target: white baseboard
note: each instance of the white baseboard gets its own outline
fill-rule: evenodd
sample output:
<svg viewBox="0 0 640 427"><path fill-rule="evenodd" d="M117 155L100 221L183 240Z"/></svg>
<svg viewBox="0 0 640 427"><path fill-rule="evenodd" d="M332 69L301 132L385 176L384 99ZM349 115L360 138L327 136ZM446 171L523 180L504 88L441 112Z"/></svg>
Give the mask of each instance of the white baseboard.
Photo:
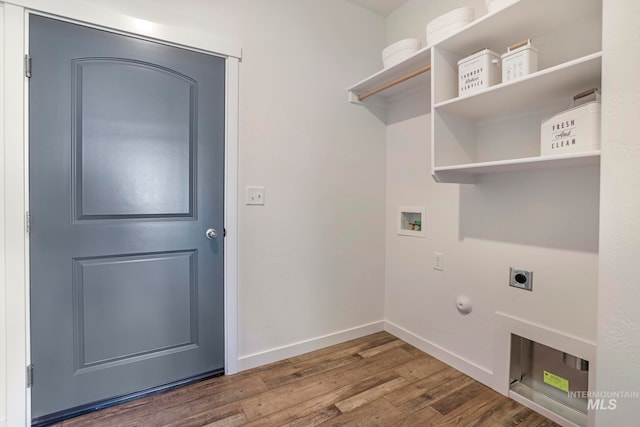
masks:
<svg viewBox="0 0 640 427"><path fill-rule="evenodd" d="M265 351L244 356L238 357L238 371L242 371L306 353L324 348L330 346L385 330L385 322L381 320L345 330L318 337Z"/></svg>
<svg viewBox="0 0 640 427"><path fill-rule="evenodd" d="M489 387L493 388L493 372L451 352L389 321L385 321L385 325L384 330L432 356L447 364Z"/></svg>

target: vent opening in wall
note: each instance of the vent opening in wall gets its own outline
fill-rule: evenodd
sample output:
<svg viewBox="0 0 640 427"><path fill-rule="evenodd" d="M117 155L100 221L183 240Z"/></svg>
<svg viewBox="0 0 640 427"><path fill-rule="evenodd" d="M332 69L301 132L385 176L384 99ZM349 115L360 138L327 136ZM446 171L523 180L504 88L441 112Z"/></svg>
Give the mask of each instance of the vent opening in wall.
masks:
<svg viewBox="0 0 640 427"><path fill-rule="evenodd" d="M424 220L425 220L425 207L399 207L398 230L398 234L400 235L422 237L426 237Z"/></svg>
<svg viewBox="0 0 640 427"><path fill-rule="evenodd" d="M579 426L587 426L588 388L588 361L528 339L511 334L510 386L509 396L522 403L530 402L538 405L567 421ZM526 402L522 402L523 397Z"/></svg>

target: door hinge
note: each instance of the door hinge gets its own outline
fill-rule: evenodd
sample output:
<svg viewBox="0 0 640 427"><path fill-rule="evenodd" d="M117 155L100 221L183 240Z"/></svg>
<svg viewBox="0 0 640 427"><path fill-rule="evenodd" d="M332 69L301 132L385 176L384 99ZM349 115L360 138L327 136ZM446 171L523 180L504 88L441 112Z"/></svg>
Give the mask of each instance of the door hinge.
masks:
<svg viewBox="0 0 640 427"><path fill-rule="evenodd" d="M25 218L26 232L28 234L30 234L31 228L31 218L29 210L28 212L27 210Z"/></svg>
<svg viewBox="0 0 640 427"><path fill-rule="evenodd" d="M226 237L227 231L226 233L226 228L224 228L223 231L223 237Z"/></svg>
<svg viewBox="0 0 640 427"><path fill-rule="evenodd" d="M26 367L26 380L27 388L31 388L33 384L33 364L32 366L31 364Z"/></svg>
<svg viewBox="0 0 640 427"><path fill-rule="evenodd" d="M30 78L31 78L32 65L32 61L31 57L27 54L26 56L25 54L24 61L25 77Z"/></svg>

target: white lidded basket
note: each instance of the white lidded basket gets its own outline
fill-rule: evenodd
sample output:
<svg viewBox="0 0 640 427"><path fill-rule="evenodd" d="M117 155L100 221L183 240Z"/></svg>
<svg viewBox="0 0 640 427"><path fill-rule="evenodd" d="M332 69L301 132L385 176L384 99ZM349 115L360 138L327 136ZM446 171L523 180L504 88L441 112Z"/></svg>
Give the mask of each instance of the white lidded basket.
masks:
<svg viewBox="0 0 640 427"><path fill-rule="evenodd" d="M541 124L541 156L554 155L599 150L601 143L601 105L600 96L597 89L592 89L574 96L574 107L552 117ZM595 100L575 106L578 100L582 101L592 94Z"/></svg>
<svg viewBox="0 0 640 427"><path fill-rule="evenodd" d="M489 48L485 48L473 54L458 61L458 92L459 96L467 95L474 92L490 87L500 82L500 72L499 74L500 56Z"/></svg>
<svg viewBox="0 0 640 427"><path fill-rule="evenodd" d="M384 68L388 68L401 62L408 58L418 51L421 47L420 40L413 38L408 38L394 43L382 50L382 58Z"/></svg>
<svg viewBox="0 0 640 427"><path fill-rule="evenodd" d="M462 8L455 9L436 18L429 22L426 26L426 37L427 45L433 45L455 33L473 21L475 17L475 10L471 7L460 7Z"/></svg>

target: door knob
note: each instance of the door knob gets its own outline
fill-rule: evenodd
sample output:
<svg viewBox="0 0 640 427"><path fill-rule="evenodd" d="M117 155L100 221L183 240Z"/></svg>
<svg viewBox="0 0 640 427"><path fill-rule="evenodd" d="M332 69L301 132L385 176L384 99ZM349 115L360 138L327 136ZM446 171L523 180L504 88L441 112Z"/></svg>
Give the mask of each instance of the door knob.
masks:
<svg viewBox="0 0 640 427"><path fill-rule="evenodd" d="M206 231L206 237L211 240L212 240L216 239L218 234L216 229L212 228L211 228Z"/></svg>

